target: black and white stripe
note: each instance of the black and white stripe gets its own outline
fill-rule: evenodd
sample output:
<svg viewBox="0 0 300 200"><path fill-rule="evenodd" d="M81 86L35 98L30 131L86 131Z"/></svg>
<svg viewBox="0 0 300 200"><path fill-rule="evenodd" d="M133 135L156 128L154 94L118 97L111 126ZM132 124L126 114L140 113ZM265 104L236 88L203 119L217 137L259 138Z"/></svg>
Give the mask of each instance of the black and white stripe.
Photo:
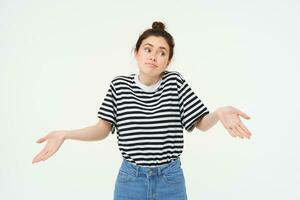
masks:
<svg viewBox="0 0 300 200"><path fill-rule="evenodd" d="M165 71L159 83L155 89L151 91L147 91L141 87L136 78L137 74L131 74L128 76L117 76L111 82L105 98L98 111L98 117L109 122L113 125L112 133L117 132L118 143L120 151L125 159L138 165L152 167L167 163L176 158L182 153L184 141L183 138L183 127L189 132L192 132L194 128L194 123L200 118L209 113L207 108L189 86L180 73L173 71Z"/></svg>

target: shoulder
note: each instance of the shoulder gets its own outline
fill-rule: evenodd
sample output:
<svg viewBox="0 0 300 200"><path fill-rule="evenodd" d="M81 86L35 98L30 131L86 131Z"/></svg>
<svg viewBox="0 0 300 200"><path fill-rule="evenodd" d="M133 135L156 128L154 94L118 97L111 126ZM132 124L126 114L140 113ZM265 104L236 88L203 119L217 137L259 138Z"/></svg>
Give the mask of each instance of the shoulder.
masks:
<svg viewBox="0 0 300 200"><path fill-rule="evenodd" d="M172 79L176 80L176 82L180 85L184 83L185 81L185 79L181 73L177 71L165 71L165 75L166 79Z"/></svg>
<svg viewBox="0 0 300 200"><path fill-rule="evenodd" d="M118 75L112 78L111 83L113 85L127 84L131 84L133 82L134 78L134 74L131 74L127 75Z"/></svg>

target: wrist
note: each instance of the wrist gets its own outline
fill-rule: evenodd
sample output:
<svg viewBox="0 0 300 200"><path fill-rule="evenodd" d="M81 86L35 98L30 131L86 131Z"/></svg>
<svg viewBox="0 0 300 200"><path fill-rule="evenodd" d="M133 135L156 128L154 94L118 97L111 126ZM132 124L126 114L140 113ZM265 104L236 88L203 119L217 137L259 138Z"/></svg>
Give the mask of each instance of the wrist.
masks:
<svg viewBox="0 0 300 200"><path fill-rule="evenodd" d="M220 116L224 107L219 107L216 111L216 113L219 120L220 118Z"/></svg>
<svg viewBox="0 0 300 200"><path fill-rule="evenodd" d="M71 131L67 130L61 130L63 131L59 131L59 134L62 139L65 140L71 138L69 136Z"/></svg>

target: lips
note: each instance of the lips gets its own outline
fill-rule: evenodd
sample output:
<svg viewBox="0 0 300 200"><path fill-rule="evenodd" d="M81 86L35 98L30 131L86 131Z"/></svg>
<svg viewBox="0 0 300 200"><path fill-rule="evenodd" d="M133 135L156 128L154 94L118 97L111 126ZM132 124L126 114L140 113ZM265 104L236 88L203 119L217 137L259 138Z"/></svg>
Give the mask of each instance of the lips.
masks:
<svg viewBox="0 0 300 200"><path fill-rule="evenodd" d="M157 67L157 65L150 63L146 63L144 64L149 65L153 67Z"/></svg>

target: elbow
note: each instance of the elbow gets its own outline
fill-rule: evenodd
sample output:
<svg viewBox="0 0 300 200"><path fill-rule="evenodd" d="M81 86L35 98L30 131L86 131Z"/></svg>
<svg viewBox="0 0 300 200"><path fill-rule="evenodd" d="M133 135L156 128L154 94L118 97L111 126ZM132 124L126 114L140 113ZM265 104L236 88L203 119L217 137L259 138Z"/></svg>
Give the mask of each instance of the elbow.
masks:
<svg viewBox="0 0 300 200"><path fill-rule="evenodd" d="M208 115L205 115L203 116L196 121L195 125L200 131L205 132L210 129L210 127L207 123L207 120L206 119Z"/></svg>
<svg viewBox="0 0 300 200"><path fill-rule="evenodd" d="M104 139L108 136L112 129L112 124L104 120L100 119L98 123L94 126L96 126L100 137L99 139Z"/></svg>
<svg viewBox="0 0 300 200"><path fill-rule="evenodd" d="M205 131L209 130L209 127L205 126L204 122L203 124L202 121L203 123L203 118L202 118L198 120L195 125L197 129L198 129L203 132L207 132Z"/></svg>
<svg viewBox="0 0 300 200"><path fill-rule="evenodd" d="M209 129L206 129L202 127L197 127L200 131L205 132Z"/></svg>
<svg viewBox="0 0 300 200"><path fill-rule="evenodd" d="M206 132L208 129L202 126L200 122L197 122L195 127L199 130L203 132Z"/></svg>

